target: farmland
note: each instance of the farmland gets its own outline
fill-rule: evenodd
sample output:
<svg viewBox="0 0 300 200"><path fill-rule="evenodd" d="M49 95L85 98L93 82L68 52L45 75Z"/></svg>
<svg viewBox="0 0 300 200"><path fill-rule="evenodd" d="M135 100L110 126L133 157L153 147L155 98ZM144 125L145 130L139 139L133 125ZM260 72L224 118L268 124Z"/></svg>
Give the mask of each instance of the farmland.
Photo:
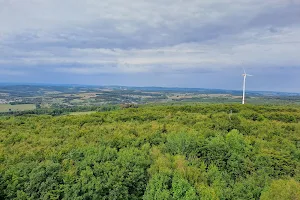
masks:
<svg viewBox="0 0 300 200"><path fill-rule="evenodd" d="M0 112L6 112L21 111L32 110L36 109L36 105L34 104L19 104L15 105L7 104L0 104Z"/></svg>
<svg viewBox="0 0 300 200"><path fill-rule="evenodd" d="M35 109L52 109L69 108L91 106L99 106L129 104L168 104L197 103L241 103L241 91L227 90L218 90L190 88L174 88L138 87L101 86L49 86L27 85L0 85L0 112L16 111L21 111ZM246 98L246 102L252 104L279 104L283 105L290 104L296 105L300 104L300 95L298 94L267 92L248 92Z"/></svg>

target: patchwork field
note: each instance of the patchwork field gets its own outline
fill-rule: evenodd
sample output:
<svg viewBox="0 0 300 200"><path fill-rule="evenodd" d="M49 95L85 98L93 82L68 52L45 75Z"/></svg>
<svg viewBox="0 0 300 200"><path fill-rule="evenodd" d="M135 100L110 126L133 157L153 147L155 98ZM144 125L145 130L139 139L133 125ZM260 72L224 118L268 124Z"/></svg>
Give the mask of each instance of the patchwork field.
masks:
<svg viewBox="0 0 300 200"><path fill-rule="evenodd" d="M72 112L79 111L93 111L84 109L74 110L74 107L91 106L98 106L128 104L140 104L138 105L153 103L206 103L236 103L240 104L242 99L242 91L226 90L196 89L198 88L173 88L139 87L126 87L102 86L51 86L17 85L1 86L0 84L0 113L4 113L17 111L19 115L19 111L30 110L37 108L37 110L42 109L63 109L68 108L72 110ZM283 105L296 104L300 105L300 94L271 92L246 92L246 104L278 104ZM17 104L16 106L10 105L8 104Z"/></svg>

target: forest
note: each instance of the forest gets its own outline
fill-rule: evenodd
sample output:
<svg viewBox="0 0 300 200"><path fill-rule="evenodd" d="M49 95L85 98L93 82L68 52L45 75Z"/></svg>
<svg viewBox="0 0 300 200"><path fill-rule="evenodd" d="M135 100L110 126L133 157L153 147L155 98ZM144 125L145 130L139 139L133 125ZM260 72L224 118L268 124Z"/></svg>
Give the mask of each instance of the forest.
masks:
<svg viewBox="0 0 300 200"><path fill-rule="evenodd" d="M264 200L300 200L300 106L292 105L191 104L177 105L158 105L143 105L137 108L101 109L90 114L80 115L60 115L45 113L27 113L20 115L0 115L0 199L67 199L89 200L93 199L114 200L199 200L259 199Z"/></svg>

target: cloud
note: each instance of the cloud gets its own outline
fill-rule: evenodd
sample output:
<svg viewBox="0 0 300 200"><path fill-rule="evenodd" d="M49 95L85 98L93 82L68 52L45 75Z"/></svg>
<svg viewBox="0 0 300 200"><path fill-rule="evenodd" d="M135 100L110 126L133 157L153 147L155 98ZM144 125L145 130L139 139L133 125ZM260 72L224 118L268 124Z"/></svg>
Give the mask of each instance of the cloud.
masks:
<svg viewBox="0 0 300 200"><path fill-rule="evenodd" d="M77 69L78 65L84 72L83 74L106 73L123 73L156 72L169 70L170 73L180 70L182 72L192 70L197 67L201 72L204 69L216 69L232 67L241 67L242 63L252 67L277 66L283 66L287 64L290 66L296 66L300 64L300 59L297 54L300 44L297 40L300 33L300 28L282 28L274 33L267 27L263 29L250 29L237 35L224 35L212 41L201 43L183 43L171 46L150 48L145 49L141 48L121 49L91 48L78 48L56 47L42 46L40 50L25 52L21 50L13 52L13 49L8 52L3 51L3 55L7 55L6 59L0 60L0 64L7 63L22 65L31 65L43 67L43 65L56 65L56 71L75 73L82 72ZM57 70L58 67L72 68L74 70ZM73 65L77 65L75 69ZM90 69L90 73L86 72ZM68 64L68 67L63 66Z"/></svg>
<svg viewBox="0 0 300 200"><path fill-rule="evenodd" d="M9 74L12 70L19 71L25 69L28 74L38 71L78 75L160 73L177 74L210 73L244 66L255 69L266 67L285 67L291 69L300 66L300 59L297 52L300 46L300 1L296 0L216 0L206 1L192 0L188 1L177 0L153 1L127 0L112 0L108 1L84 0L77 1L69 0L0 0L0 69L2 74Z"/></svg>
<svg viewBox="0 0 300 200"><path fill-rule="evenodd" d="M21 76L26 74L26 72L17 70L5 69L0 69L0 72L1 76Z"/></svg>

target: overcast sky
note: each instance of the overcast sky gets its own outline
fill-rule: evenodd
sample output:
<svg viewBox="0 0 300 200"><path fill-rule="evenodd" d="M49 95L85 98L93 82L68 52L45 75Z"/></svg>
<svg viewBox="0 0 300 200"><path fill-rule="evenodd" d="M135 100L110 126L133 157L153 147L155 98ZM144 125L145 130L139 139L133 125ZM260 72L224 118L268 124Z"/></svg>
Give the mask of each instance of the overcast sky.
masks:
<svg viewBox="0 0 300 200"><path fill-rule="evenodd" d="M0 82L55 83L144 86L161 86L241 89L243 66L249 74L255 75L247 79L247 88L251 90L266 90L296 92L300 92L300 0L164 0L30 0L0 0Z"/></svg>

